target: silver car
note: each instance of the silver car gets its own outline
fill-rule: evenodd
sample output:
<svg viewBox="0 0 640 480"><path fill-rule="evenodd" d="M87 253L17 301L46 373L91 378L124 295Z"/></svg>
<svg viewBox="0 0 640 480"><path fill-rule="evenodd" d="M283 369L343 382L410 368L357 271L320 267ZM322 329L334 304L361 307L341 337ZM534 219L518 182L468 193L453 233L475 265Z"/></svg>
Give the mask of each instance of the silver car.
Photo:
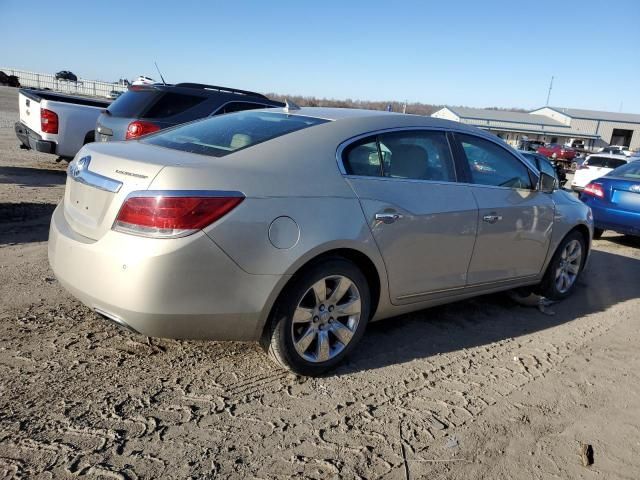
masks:
<svg viewBox="0 0 640 480"><path fill-rule="evenodd" d="M114 322L147 336L225 340L261 341L275 361L299 374L317 375L336 365L356 346L368 322L482 294L524 286L554 300L569 296L587 260L594 226L589 207L555 186L555 179L536 168L498 138L473 127L433 118L363 110L309 108L239 112L194 122L131 141L85 145L69 166L65 196L51 218L49 261L59 281L83 303Z"/></svg>

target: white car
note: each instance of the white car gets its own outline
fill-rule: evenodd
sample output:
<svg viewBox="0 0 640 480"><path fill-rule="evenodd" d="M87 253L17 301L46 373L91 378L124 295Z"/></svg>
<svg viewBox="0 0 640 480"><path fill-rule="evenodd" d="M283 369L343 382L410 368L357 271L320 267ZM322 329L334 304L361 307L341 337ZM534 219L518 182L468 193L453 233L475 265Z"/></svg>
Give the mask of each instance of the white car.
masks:
<svg viewBox="0 0 640 480"><path fill-rule="evenodd" d="M616 145L610 145L610 146L600 149L599 153L610 154L618 154L623 155L628 157L633 155L629 147Z"/></svg>
<svg viewBox="0 0 640 480"><path fill-rule="evenodd" d="M139 75L132 83L132 85L147 85L154 84L157 82L153 79L142 75Z"/></svg>
<svg viewBox="0 0 640 480"><path fill-rule="evenodd" d="M635 157L627 157L621 154L592 154L576 169L571 185L572 190L577 191L581 191L592 181L605 175L616 168L632 161Z"/></svg>

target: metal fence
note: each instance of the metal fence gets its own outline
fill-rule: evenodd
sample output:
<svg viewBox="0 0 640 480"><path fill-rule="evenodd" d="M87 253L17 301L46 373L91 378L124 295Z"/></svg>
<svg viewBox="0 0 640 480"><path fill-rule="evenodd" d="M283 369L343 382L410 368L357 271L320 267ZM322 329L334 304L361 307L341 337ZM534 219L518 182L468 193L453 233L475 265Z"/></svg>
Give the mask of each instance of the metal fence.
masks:
<svg viewBox="0 0 640 480"><path fill-rule="evenodd" d="M39 73L0 67L0 70L4 72L8 75L13 75L17 76L22 87L48 88L54 91L66 93L102 97L110 97L112 91L122 92L126 91L127 86L116 83L111 83L92 80L80 79L76 82L67 80L59 80L52 74Z"/></svg>

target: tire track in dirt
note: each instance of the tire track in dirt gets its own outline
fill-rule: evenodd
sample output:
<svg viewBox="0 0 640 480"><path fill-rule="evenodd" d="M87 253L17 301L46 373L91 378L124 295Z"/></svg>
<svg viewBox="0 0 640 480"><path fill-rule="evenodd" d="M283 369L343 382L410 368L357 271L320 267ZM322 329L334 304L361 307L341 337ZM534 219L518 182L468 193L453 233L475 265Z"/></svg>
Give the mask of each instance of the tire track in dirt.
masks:
<svg viewBox="0 0 640 480"><path fill-rule="evenodd" d="M444 444L457 430L472 423L488 408L530 383L541 379L583 345L616 325L593 314L571 322L555 322L537 312L490 298L454 308L435 311L445 318L431 321L423 315L410 316L398 326L375 328L363 343L365 350L386 341L396 346L398 338L411 338L419 331L437 346L447 335L501 328L504 322L521 322L525 327L543 319L546 328L510 338L489 334L498 340L420 356L370 370L359 356L332 376L314 379L300 378L273 367L254 345L152 340L117 330L83 307L74 304L55 307L34 306L23 313L4 317L0 329L0 365L3 375L0 409L0 454L5 470L28 475L49 471L53 476L88 474L107 476L117 473L125 478L151 478L159 476L209 476L272 478L302 475L311 479L337 475L358 478L402 478L407 467L414 473L446 450ZM493 312L489 316L462 320L460 314L478 310L478 306ZM489 319L497 314L507 318L496 325ZM456 317L454 327L447 328L448 316Z"/></svg>

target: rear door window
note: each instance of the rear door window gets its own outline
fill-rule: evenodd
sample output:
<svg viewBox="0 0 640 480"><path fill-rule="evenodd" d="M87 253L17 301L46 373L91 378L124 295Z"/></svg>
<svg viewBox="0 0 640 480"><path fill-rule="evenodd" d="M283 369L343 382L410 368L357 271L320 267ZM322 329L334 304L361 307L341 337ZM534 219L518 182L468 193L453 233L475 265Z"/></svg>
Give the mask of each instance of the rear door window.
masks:
<svg viewBox="0 0 640 480"><path fill-rule="evenodd" d="M207 97L201 96L184 94L173 92L166 92L144 113L143 118L155 119L166 118L180 114L204 101Z"/></svg>
<svg viewBox="0 0 640 480"><path fill-rule="evenodd" d="M437 181L455 181L455 174L453 162L448 142L444 132L406 131L379 135L378 139L383 161L384 177Z"/></svg>

